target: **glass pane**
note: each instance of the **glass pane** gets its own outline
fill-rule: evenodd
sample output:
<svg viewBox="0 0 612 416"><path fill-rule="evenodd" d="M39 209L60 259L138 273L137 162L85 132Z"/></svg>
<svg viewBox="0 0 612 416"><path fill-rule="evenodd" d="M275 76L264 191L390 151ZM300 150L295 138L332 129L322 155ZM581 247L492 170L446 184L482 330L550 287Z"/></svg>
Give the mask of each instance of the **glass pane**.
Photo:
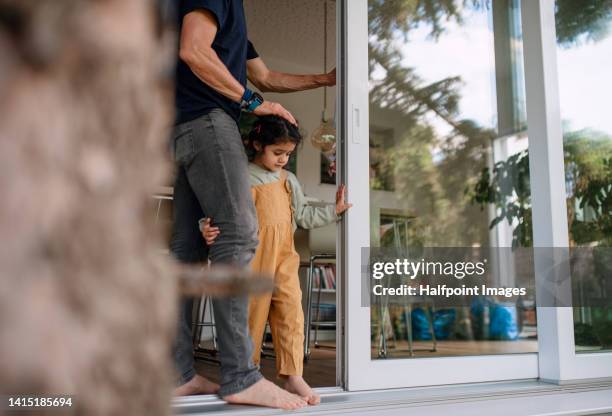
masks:
<svg viewBox="0 0 612 416"><path fill-rule="evenodd" d="M557 52L565 161L569 238L571 247L583 247L581 253L587 254L591 268L587 276L574 277L573 282L574 320L575 345L577 352L612 350L612 241L612 119L610 109L612 61L612 3L608 1L557 0L556 7Z"/></svg>
<svg viewBox="0 0 612 416"><path fill-rule="evenodd" d="M479 248L497 259L491 273L494 286L515 287L517 263L512 250L532 245L524 80L519 0L471 1L452 0L398 1L369 0L370 201L371 217L371 246L384 248L447 247ZM404 298L399 305L383 300L371 308L371 336L372 358L394 358L521 353L538 351L534 294L532 290L525 295L511 300L490 295L471 298L460 306L443 306L430 299Z"/></svg>

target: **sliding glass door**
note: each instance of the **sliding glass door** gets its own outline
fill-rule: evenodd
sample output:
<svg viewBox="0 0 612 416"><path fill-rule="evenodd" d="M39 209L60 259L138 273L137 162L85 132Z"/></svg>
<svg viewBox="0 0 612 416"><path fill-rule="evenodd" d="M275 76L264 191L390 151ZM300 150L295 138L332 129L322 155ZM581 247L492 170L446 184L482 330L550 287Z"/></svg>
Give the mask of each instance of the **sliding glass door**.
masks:
<svg viewBox="0 0 612 416"><path fill-rule="evenodd" d="M469 4L460 1L402 2L386 2L379 0L347 1L347 38L348 172L349 192L356 205L349 217L348 385L349 389L375 387L402 387L537 377L537 327L534 292L526 293L518 303L503 302L491 296L465 297L455 303L445 302L430 293L418 296L382 294L361 273L373 252L397 251L404 254L427 249L435 256L450 247L460 251L476 248L492 260L489 283L498 286L515 286L517 265L512 256L512 246L526 246L532 241L531 231L520 217L530 200L529 189L522 189L529 145L527 134L520 3L512 0ZM409 281L395 273L386 284L384 276L379 286L401 286ZM515 217L500 216L513 208Z"/></svg>
<svg viewBox="0 0 612 416"><path fill-rule="evenodd" d="M410 1L352 0L342 2L344 71L343 113L345 177L353 207L347 215L343 233L346 243L343 266L345 271L346 381L349 390L537 378L557 381L579 377L574 363L590 360L605 364L598 376L611 375L605 341L582 336L574 341L574 331L605 332L608 324L605 277L588 279L581 293L596 303L572 308L572 284L555 290L556 298L549 295L551 269L560 281L569 281L570 260L558 257L569 251L573 223L588 222L581 230L605 225L609 182L606 159L597 165L597 178L586 184L584 168L574 182L567 181L566 168L575 159L563 161L564 152L582 146L572 156L584 155L589 145L569 133L561 134L557 77L556 52L585 33L575 33L573 39L555 42L555 12L571 3L557 4L552 0L489 0L469 2L450 0ZM604 229L583 237L603 248L609 236ZM481 280L464 276L472 263L483 268ZM578 108L571 98L566 107L581 121ZM591 25L603 36L607 22L600 20ZM601 184L603 199L585 193ZM595 254L599 260L608 253L602 248ZM575 185L566 197L566 183ZM571 368L574 373L562 373L560 368ZM608 45L603 40L599 52Z"/></svg>

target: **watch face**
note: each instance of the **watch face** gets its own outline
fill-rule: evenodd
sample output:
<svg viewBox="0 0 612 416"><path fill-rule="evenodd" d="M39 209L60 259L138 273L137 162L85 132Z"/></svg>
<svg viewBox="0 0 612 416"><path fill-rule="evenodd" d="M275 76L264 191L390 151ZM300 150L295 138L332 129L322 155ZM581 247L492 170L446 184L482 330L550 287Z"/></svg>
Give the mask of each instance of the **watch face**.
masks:
<svg viewBox="0 0 612 416"><path fill-rule="evenodd" d="M255 110L258 106L262 104L264 100L262 96L258 93L254 92L251 97L246 104L246 111L251 112Z"/></svg>

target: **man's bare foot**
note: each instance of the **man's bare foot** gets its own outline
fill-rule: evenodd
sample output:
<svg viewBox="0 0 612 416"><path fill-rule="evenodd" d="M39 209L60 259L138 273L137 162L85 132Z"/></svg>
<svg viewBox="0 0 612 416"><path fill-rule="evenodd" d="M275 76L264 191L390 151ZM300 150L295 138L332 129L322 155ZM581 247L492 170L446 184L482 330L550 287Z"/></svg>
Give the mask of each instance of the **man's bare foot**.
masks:
<svg viewBox="0 0 612 416"><path fill-rule="evenodd" d="M320 397L305 381L302 376L291 375L287 377L284 387L288 392L294 393L305 399L309 405L315 405L320 403Z"/></svg>
<svg viewBox="0 0 612 416"><path fill-rule="evenodd" d="M220 386L217 384L199 375L195 375L190 381L178 387L174 391L174 396L184 396L202 394L214 394L218 392Z"/></svg>
<svg viewBox="0 0 612 416"><path fill-rule="evenodd" d="M307 405L305 400L298 396L282 389L266 379L262 379L246 389L236 394L223 397L223 399L229 403L236 404L244 404L262 406L287 410L293 410L301 408Z"/></svg>

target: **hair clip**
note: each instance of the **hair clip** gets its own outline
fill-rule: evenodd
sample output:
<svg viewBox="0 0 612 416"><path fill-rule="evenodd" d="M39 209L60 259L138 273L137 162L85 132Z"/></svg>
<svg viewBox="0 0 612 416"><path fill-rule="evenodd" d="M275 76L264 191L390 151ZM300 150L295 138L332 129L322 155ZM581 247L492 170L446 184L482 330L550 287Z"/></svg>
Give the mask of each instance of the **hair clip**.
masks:
<svg viewBox="0 0 612 416"><path fill-rule="evenodd" d="M261 134L261 124L257 125L254 129L254 130L257 134Z"/></svg>

